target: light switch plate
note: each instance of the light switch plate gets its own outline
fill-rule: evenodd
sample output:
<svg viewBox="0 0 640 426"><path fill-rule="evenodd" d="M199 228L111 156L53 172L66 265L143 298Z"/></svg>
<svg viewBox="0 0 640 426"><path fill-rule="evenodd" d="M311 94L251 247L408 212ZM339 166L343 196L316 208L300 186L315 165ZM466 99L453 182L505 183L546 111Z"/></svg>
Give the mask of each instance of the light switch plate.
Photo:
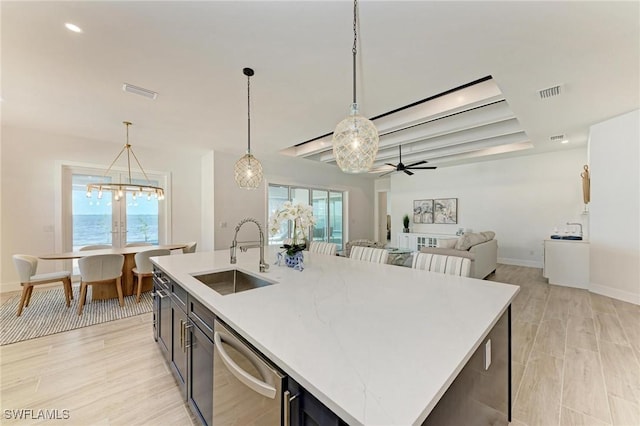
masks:
<svg viewBox="0 0 640 426"><path fill-rule="evenodd" d="M488 370L491 364L491 339L489 339L485 344L485 370Z"/></svg>

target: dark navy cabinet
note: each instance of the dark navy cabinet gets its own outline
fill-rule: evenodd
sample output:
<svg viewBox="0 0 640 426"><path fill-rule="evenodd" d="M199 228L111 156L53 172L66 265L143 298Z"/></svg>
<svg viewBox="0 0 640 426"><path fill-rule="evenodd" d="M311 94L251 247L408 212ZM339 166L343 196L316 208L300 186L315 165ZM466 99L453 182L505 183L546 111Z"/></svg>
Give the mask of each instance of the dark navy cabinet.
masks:
<svg viewBox="0 0 640 426"><path fill-rule="evenodd" d="M288 393L288 402L286 397L283 404L289 404L290 416L290 426L340 426L347 425L334 413L289 376L287 389Z"/></svg>

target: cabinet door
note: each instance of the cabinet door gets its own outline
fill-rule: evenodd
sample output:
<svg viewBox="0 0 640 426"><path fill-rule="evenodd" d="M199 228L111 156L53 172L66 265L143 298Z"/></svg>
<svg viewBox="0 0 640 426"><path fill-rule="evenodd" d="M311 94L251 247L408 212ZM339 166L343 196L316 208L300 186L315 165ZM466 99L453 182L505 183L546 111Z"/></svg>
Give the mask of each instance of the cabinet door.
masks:
<svg viewBox="0 0 640 426"><path fill-rule="evenodd" d="M172 364L176 373L176 376L183 391L186 391L187 369L187 363L188 359L187 354L188 330L189 322L186 313L172 301L171 305L172 315L173 332L172 341Z"/></svg>
<svg viewBox="0 0 640 426"><path fill-rule="evenodd" d="M189 345L189 376L190 380L189 385L189 401L206 425L212 425L213 411L213 343L198 327L194 326L190 328L188 347Z"/></svg>
<svg viewBox="0 0 640 426"><path fill-rule="evenodd" d="M397 237L397 245L399 248L412 249L412 247L410 239L410 235L407 233L399 233Z"/></svg>
<svg viewBox="0 0 640 426"><path fill-rule="evenodd" d="M162 287L158 287L156 291L156 295L158 307L158 318L156 318L156 322L158 341L159 346L164 354L167 361L171 361L172 335L172 317L171 300L166 289Z"/></svg>
<svg viewBox="0 0 640 426"><path fill-rule="evenodd" d="M290 416L290 426L338 426L347 425L339 417L296 382L292 379L288 377L288 382L289 402L285 396L284 404L289 404ZM287 407L284 408L286 413Z"/></svg>

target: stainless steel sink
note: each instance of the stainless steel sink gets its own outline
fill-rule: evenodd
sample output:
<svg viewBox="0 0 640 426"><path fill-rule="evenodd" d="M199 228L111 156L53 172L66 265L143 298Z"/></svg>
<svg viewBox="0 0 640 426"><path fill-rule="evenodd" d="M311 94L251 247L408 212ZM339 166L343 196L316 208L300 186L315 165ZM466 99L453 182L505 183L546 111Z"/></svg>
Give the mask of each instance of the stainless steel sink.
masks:
<svg viewBox="0 0 640 426"><path fill-rule="evenodd" d="M275 283L252 275L236 269L232 269L225 271L196 275L192 276L221 295L226 295L254 289L256 288L268 286Z"/></svg>

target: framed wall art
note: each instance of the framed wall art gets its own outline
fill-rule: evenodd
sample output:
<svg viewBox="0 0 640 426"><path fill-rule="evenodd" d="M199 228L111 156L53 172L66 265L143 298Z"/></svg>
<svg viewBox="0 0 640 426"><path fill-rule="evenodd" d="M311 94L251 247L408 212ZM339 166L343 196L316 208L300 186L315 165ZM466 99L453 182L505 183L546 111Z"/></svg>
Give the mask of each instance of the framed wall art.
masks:
<svg viewBox="0 0 640 426"><path fill-rule="evenodd" d="M434 199L428 199L426 200L414 200L413 207L413 222L417 224L432 224L434 219L433 212Z"/></svg>
<svg viewBox="0 0 640 426"><path fill-rule="evenodd" d="M433 203L433 223L440 224L457 224L457 198L448 198L446 199L435 199Z"/></svg>

